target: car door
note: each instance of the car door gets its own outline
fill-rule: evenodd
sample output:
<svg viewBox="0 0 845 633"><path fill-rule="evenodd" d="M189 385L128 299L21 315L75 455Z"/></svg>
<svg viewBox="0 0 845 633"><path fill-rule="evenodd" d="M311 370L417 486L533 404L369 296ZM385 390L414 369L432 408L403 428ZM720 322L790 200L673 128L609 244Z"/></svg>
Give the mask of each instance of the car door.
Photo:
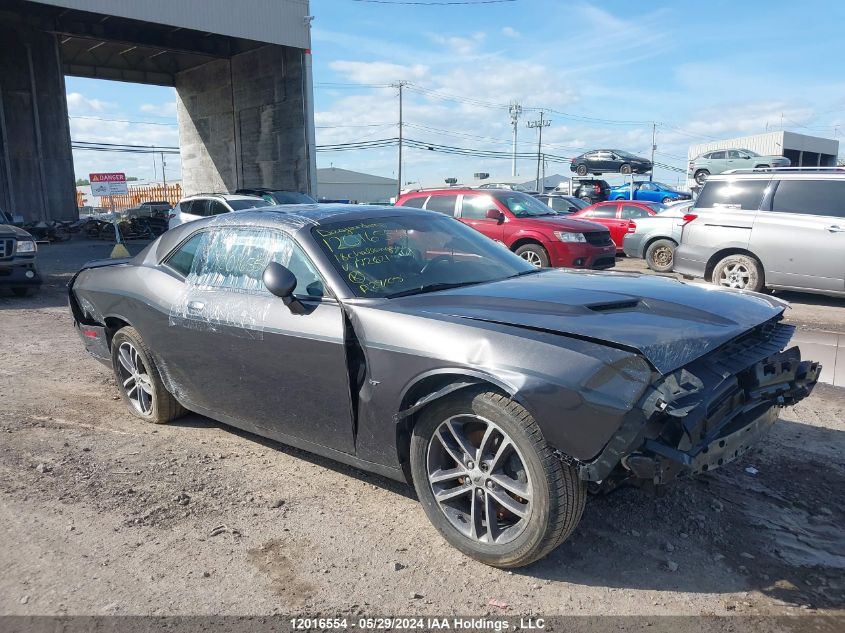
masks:
<svg viewBox="0 0 845 633"><path fill-rule="evenodd" d="M622 242L624 238L624 230L622 227L622 221L617 217L619 205L612 203L604 203L596 205L593 209L587 210L580 217L601 224L609 229L611 237L619 250L622 246Z"/></svg>
<svg viewBox="0 0 845 633"><path fill-rule="evenodd" d="M175 225L197 220L205 216L206 212L206 207L208 200L204 199L194 199L183 201L179 205L179 213L174 215L178 221Z"/></svg>
<svg viewBox="0 0 845 633"><path fill-rule="evenodd" d="M639 187L635 191L635 200L650 201L661 201L661 194L656 185L651 182L639 183Z"/></svg>
<svg viewBox="0 0 845 633"><path fill-rule="evenodd" d="M492 196L485 194L463 194L459 202L459 210L458 217L460 221L472 227L491 239L502 242L504 231L504 221L486 218L487 210L493 209L504 215L502 210Z"/></svg>
<svg viewBox="0 0 845 633"><path fill-rule="evenodd" d="M708 166L707 168L711 174L719 174L723 172L727 169L727 152L723 150L711 152L708 162Z"/></svg>
<svg viewBox="0 0 845 633"><path fill-rule="evenodd" d="M747 155L736 150L726 150L725 163L724 171L749 167L748 166L748 161L742 158Z"/></svg>
<svg viewBox="0 0 845 633"><path fill-rule="evenodd" d="M327 294L322 278L294 238L283 232L264 228L227 226L208 230L206 240L198 247L183 281L185 290L171 310L169 334L164 352L165 364L197 411L251 431L281 439L293 437L349 453L354 452L349 378L347 373L344 317L340 304ZM270 261L276 261L287 267L297 278L295 295L305 307L305 314L293 314L278 297L269 294L262 282L263 270ZM164 265L173 267L179 250Z"/></svg>
<svg viewBox="0 0 845 633"><path fill-rule="evenodd" d="M756 214L748 247L763 262L766 284L779 285L823 291L845 291L845 180L795 180L777 181L771 204Z"/></svg>
<svg viewBox="0 0 845 633"><path fill-rule="evenodd" d="M618 161L616 161L612 152L603 150L598 152L596 162L600 171L604 172L611 171L618 171Z"/></svg>

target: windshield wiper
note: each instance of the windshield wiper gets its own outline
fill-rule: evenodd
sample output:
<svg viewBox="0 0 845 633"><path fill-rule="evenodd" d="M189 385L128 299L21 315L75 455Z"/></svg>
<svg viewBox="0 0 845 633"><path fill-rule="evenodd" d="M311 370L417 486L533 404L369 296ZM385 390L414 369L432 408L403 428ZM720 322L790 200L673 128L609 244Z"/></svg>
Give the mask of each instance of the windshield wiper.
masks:
<svg viewBox="0 0 845 633"><path fill-rule="evenodd" d="M535 269L524 271L522 271L515 274L508 278L510 278L518 277L522 276L538 273L543 271L543 269L541 268L533 268Z"/></svg>
<svg viewBox="0 0 845 633"><path fill-rule="evenodd" d="M386 295L386 298L390 299L395 298L431 292L484 283L484 281L468 281L464 282L439 283L424 285L420 287L406 290Z"/></svg>

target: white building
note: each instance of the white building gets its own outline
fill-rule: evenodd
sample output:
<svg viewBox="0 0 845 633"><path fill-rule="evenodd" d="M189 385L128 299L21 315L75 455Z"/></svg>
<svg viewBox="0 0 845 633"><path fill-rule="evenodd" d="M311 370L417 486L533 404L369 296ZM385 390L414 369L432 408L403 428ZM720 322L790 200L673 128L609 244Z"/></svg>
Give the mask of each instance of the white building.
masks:
<svg viewBox="0 0 845 633"><path fill-rule="evenodd" d="M397 196L397 180L334 167L317 169L317 200L338 200L363 203L386 202Z"/></svg>
<svg viewBox="0 0 845 633"><path fill-rule="evenodd" d="M785 131L776 131L767 133L692 145L688 148L688 157L690 161L704 153L722 149L747 149L762 155L781 155L789 158L793 166L835 166L839 151L839 141Z"/></svg>

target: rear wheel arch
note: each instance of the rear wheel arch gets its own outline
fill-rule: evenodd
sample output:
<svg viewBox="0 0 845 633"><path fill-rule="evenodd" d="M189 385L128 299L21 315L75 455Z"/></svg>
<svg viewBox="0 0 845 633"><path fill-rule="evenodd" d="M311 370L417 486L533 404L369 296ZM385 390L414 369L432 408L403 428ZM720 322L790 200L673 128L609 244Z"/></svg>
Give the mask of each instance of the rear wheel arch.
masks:
<svg viewBox="0 0 845 633"><path fill-rule="evenodd" d="M721 260L730 255L743 255L751 258L759 264L764 276L765 283L765 274L766 268L763 261L756 255L747 249L736 247L723 249L713 254L708 261L705 270L705 279L710 281L716 266Z"/></svg>
<svg viewBox="0 0 845 633"><path fill-rule="evenodd" d="M663 239L673 242L677 247L679 242L670 236L657 234L652 236L651 236L644 242L642 249L644 254L647 250L652 244L657 241Z"/></svg>

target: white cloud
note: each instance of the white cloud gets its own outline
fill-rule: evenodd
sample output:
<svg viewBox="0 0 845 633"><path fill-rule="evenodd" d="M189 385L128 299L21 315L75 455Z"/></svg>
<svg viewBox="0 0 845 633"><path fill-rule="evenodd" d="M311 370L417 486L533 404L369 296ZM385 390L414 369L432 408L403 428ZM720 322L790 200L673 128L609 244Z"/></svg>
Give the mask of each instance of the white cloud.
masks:
<svg viewBox="0 0 845 633"><path fill-rule="evenodd" d="M67 93L66 97L69 115L80 115L85 114L100 113L113 108L115 104L94 98L88 98L77 92Z"/></svg>
<svg viewBox="0 0 845 633"><path fill-rule="evenodd" d="M429 34L432 41L439 45L444 46L453 53L460 56L470 56L477 52L480 46L485 39L486 34L482 32L476 32L467 37L461 36L446 36L438 34Z"/></svg>
<svg viewBox="0 0 845 633"><path fill-rule="evenodd" d="M517 38L521 37L521 32L510 26L506 26L501 29L501 33L505 36L511 38Z"/></svg>
<svg viewBox="0 0 845 633"><path fill-rule="evenodd" d="M146 103L139 106L140 112L151 115L162 117L170 117L175 119L176 115L176 100L157 104Z"/></svg>
<svg viewBox="0 0 845 633"><path fill-rule="evenodd" d="M403 65L387 62L368 62L346 61L333 61L329 65L331 69L341 74L344 79L353 83L372 84L385 84L405 80L421 79L429 75L429 67L421 64Z"/></svg>

